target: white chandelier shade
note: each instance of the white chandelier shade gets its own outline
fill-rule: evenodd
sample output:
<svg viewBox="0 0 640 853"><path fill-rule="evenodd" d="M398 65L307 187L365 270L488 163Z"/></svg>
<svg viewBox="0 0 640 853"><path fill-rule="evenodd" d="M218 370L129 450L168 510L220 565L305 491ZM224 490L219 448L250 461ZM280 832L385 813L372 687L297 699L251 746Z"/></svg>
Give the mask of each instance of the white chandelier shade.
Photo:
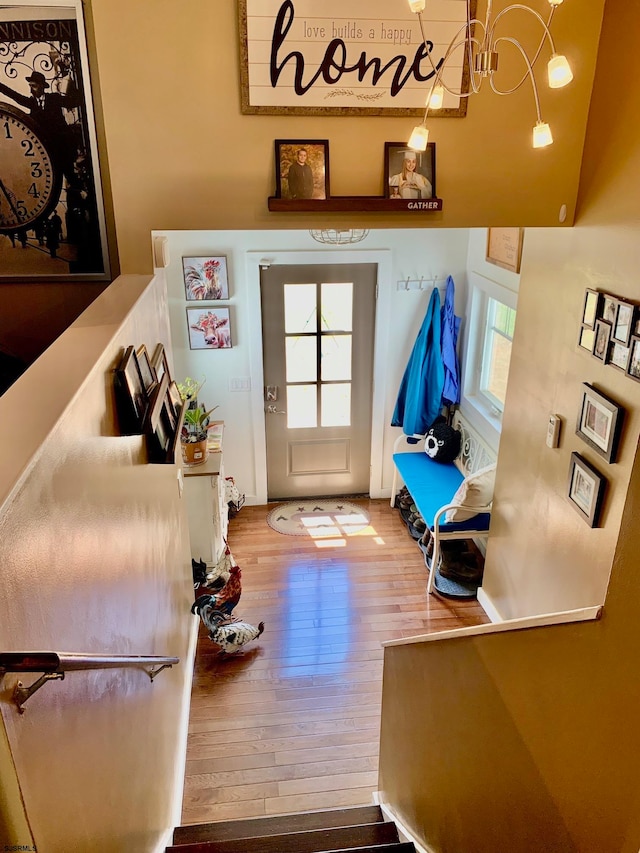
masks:
<svg viewBox="0 0 640 853"><path fill-rule="evenodd" d="M448 45L441 60L436 65L431 52L433 45L428 39L422 14L426 6L426 0L408 0L410 10L417 14L426 54L432 66L432 85L427 97L423 122L414 128L408 143L409 147L421 151L426 150L429 134L426 125L429 113L435 113L444 106L445 92L458 98L468 97L479 92L484 81L488 79L492 91L499 95L511 95L528 81L531 87L536 111L536 122L533 128L533 148L540 148L552 144L553 140L549 125L542 119L538 87L533 71L546 44L551 51L547 66L547 83L551 89L562 88L571 82L573 75L568 61L564 55L557 53L550 29L555 10L564 0L548 0L549 14L546 21L538 11L529 6L518 3L509 5L493 15L493 0L487 0L486 16L482 21L472 16L471 0L466 0L466 21ZM505 26L515 12L532 16L540 27L541 38L536 51L530 56L518 38L505 32ZM496 80L500 55L507 45L519 55L523 65L523 75L516 84L507 89L501 89ZM455 54L454 62L460 64L460 54L469 84L468 91L455 91L445 83L445 70Z"/></svg>

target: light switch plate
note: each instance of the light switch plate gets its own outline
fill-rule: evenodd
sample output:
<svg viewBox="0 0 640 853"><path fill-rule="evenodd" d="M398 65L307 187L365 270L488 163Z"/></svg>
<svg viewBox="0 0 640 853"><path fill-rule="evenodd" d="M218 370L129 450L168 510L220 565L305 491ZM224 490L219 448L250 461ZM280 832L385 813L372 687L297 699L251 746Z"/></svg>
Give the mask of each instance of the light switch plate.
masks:
<svg viewBox="0 0 640 853"><path fill-rule="evenodd" d="M561 419L559 415L555 414L551 414L549 417L547 429L546 444L548 447L553 449L559 447L559 440L561 424Z"/></svg>

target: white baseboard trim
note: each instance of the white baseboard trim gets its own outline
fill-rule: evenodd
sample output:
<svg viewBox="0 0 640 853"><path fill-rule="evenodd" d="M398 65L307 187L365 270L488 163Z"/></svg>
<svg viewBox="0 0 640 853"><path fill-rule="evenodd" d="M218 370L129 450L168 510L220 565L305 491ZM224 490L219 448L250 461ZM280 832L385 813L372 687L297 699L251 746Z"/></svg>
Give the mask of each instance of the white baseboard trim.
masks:
<svg viewBox="0 0 640 853"><path fill-rule="evenodd" d="M504 619L497 609L488 595L484 590L482 586L480 586L477 591L477 600L492 623L499 623L504 621Z"/></svg>
<svg viewBox="0 0 640 853"><path fill-rule="evenodd" d="M386 820L391 821L395 823L399 833L401 842L413 842L417 853L436 853L432 848L426 847L415 838L395 813L394 810L382 801L380 796L380 792L376 791L372 793L374 804L379 805Z"/></svg>

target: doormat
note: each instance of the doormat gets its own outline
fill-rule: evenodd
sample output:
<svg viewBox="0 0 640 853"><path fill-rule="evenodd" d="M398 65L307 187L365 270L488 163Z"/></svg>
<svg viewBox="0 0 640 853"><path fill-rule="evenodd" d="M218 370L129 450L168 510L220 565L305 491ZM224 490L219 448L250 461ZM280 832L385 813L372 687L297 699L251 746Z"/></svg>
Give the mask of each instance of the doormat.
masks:
<svg viewBox="0 0 640 853"><path fill-rule="evenodd" d="M370 517L363 508L355 504L337 499L320 499L288 502L277 506L268 513L267 522L272 529L285 535L306 536L313 538L332 538L355 534L363 530L369 525Z"/></svg>

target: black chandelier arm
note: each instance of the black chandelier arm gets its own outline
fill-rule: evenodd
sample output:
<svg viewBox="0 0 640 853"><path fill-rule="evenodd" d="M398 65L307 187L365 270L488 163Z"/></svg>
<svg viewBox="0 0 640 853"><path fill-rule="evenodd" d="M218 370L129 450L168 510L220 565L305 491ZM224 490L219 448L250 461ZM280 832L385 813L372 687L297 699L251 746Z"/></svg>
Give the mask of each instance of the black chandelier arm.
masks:
<svg viewBox="0 0 640 853"><path fill-rule="evenodd" d="M495 46L501 41L506 41L512 44L519 49L527 67L527 71L517 88L528 78L530 79L536 107L537 119L538 123L542 122L538 92L533 71L533 66L524 49L517 40L510 37L500 37L495 42ZM514 89L503 91L499 90L496 86L492 74L490 80L491 87L494 92L499 95L508 95L515 91Z"/></svg>

